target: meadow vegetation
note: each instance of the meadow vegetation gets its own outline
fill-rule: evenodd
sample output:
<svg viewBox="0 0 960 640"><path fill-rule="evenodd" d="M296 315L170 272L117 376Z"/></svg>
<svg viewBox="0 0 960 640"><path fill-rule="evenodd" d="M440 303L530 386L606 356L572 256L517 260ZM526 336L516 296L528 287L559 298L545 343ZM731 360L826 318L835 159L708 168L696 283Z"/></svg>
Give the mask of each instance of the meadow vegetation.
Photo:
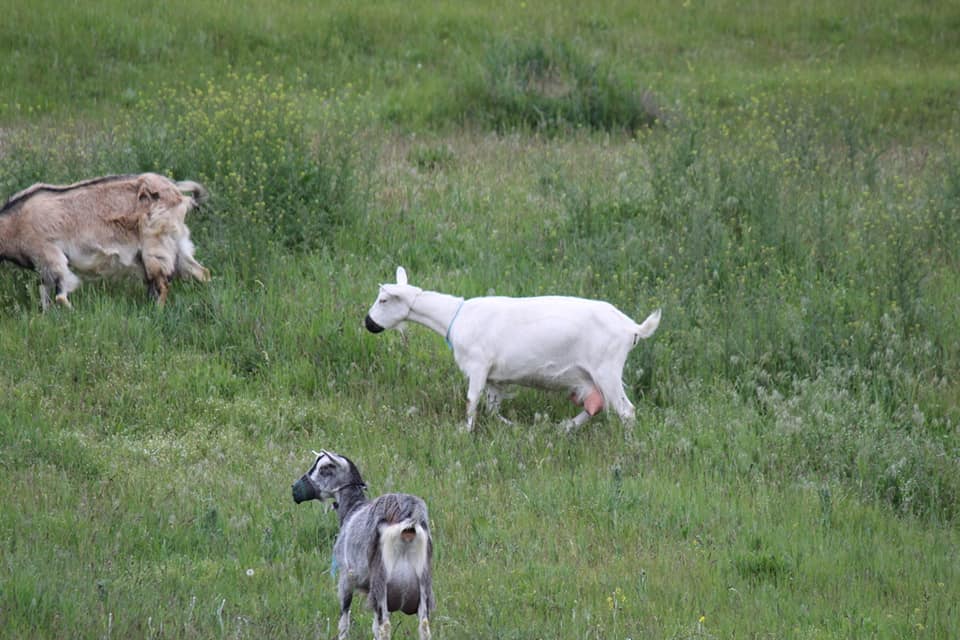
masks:
<svg viewBox="0 0 960 640"><path fill-rule="evenodd" d="M322 446L353 458L376 494L399 490L422 495L430 506L435 545L436 638L951 638L960 614L960 92L960 11L946 3L731 3L575 3L550 10L527 3L161 3L39 3L4 6L0 53L13 62L0 68L0 198L38 181L67 182L98 174L154 171L207 184L213 198L188 220L199 259L215 273L209 285L175 282L166 309L154 308L139 283L105 281L74 293L75 310L40 314L37 275L0 265L0 637L315 638L335 637L338 612L329 558L337 521L315 504L294 506L289 488ZM475 434L462 433L466 387L442 339L422 329L373 337L362 328L363 313L400 263L416 286L467 296L559 293L607 299L636 319L662 306L661 330L630 355L624 380L638 410L635 427L604 416L568 438L557 425L576 411L561 395L523 389L503 407L513 426L484 418ZM367 637L370 615L357 607L353 637ZM396 638L417 637L411 620L400 622Z"/></svg>

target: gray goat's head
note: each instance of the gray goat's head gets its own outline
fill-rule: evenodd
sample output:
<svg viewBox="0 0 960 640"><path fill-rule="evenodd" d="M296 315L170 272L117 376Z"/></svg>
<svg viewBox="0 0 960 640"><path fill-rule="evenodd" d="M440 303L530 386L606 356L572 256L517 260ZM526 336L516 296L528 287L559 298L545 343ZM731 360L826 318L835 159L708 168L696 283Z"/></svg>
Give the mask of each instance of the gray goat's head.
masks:
<svg viewBox="0 0 960 640"><path fill-rule="evenodd" d="M292 486L293 499L297 504L309 500L317 499L321 500L328 499L336 500L337 492L346 487L353 486L366 487L356 466L347 458L332 452L322 450L314 453L317 457L311 468L296 482Z"/></svg>

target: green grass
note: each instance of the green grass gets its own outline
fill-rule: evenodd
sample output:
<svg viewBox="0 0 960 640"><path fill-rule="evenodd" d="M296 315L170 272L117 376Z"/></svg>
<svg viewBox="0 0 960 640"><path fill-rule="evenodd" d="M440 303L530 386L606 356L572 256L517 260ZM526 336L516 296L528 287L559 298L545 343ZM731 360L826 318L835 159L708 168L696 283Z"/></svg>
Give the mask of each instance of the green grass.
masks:
<svg viewBox="0 0 960 640"><path fill-rule="evenodd" d="M958 12L948 4L852 4L614 3L560 7L398 3L341 6L294 3L123 5L104 2L3 7L0 50L13 63L0 68L0 187L3 197L36 181L64 182L109 172L158 171L207 183L214 197L188 220L200 259L215 275L209 285L175 282L167 308L155 309L137 282L87 283L71 296L76 310L40 314L36 275L0 264L0 637L334 637L338 611L329 565L337 519L317 504L294 506L289 487L324 446L357 462L374 494L404 490L426 498L435 535L436 638L950 638L958 623L960 529L960 262L960 143L957 126ZM663 306L662 328L628 359L624 381L638 408L635 428L603 415L569 438L556 426L576 411L561 395L523 389L503 406L514 427L485 416L475 434L463 434L465 384L441 338L419 327L375 337L361 327L366 308L400 263L420 287L465 295L562 293L608 299L636 319ZM353 638L368 637L369 613L356 605ZM415 638L417 625L396 615L396 638Z"/></svg>

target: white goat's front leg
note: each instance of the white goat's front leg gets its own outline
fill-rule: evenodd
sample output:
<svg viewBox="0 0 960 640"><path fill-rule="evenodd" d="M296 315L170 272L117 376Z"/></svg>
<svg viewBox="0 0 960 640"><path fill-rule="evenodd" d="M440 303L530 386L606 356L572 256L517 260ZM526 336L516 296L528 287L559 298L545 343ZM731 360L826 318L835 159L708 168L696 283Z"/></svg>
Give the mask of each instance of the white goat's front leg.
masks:
<svg viewBox="0 0 960 640"><path fill-rule="evenodd" d="M467 432L473 431L479 400L482 393L486 385L488 371L485 369L478 369L468 373L468 381L466 428Z"/></svg>

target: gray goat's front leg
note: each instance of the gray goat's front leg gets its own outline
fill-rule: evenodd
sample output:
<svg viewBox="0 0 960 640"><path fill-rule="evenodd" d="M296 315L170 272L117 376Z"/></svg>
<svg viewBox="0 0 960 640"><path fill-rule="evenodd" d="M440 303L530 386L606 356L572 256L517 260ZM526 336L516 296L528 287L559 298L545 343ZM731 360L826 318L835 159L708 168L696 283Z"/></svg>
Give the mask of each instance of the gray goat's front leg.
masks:
<svg viewBox="0 0 960 640"><path fill-rule="evenodd" d="M345 640L349 637L350 623L350 608L353 596L353 586L350 582L347 571L344 571L341 575L338 585L339 598L340 602L340 618L338 624L338 640Z"/></svg>

